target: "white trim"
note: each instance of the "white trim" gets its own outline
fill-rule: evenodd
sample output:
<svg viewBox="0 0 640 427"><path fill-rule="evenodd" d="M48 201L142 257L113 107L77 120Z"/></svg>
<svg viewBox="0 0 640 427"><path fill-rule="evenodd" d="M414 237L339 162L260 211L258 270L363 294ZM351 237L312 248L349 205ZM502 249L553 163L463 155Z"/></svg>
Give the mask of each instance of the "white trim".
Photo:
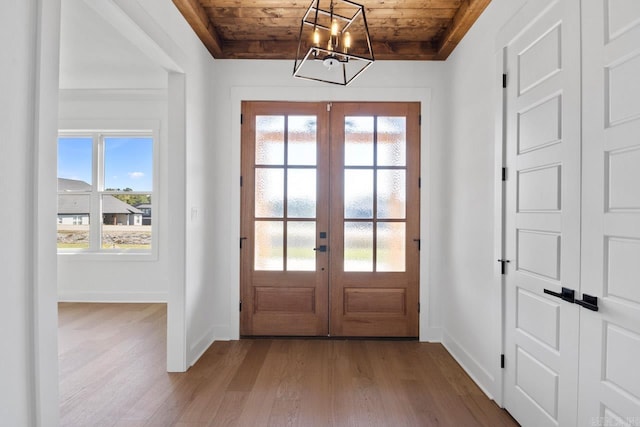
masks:
<svg viewBox="0 0 640 427"><path fill-rule="evenodd" d="M189 363L189 367L193 366L200 358L208 348L212 345L215 340L216 333L217 331L215 326L208 329L194 344L190 346L188 359Z"/></svg>
<svg viewBox="0 0 640 427"><path fill-rule="evenodd" d="M94 101L98 99L101 101L115 101L126 102L130 101L139 102L158 102L167 101L168 97L167 89L59 89L59 100L63 102L76 101Z"/></svg>
<svg viewBox="0 0 640 427"><path fill-rule="evenodd" d="M494 166L495 170L494 185L494 235L493 239L494 247L494 259L499 260L505 258L504 231L505 184L502 180L502 168L506 166L504 124L504 110L505 90L502 83L503 73L506 73L504 62L504 55L501 49L496 55L496 75L498 80L495 91L495 115ZM500 337L497 342L498 346L496 350L496 355L505 353L505 294L504 289L505 281L501 271L501 264L497 261L494 265L494 278L495 290L492 295L492 299L499 301L500 313L497 320L496 330L500 331ZM494 386L496 403L503 407L504 379L503 369L499 369L496 376L496 382Z"/></svg>
<svg viewBox="0 0 640 427"><path fill-rule="evenodd" d="M57 198L55 194L55 179L57 167L55 161L57 145L50 142L56 138L58 113L58 97L61 0L39 0L34 2L35 51L33 55L35 61L33 83L33 127L34 131L33 176L33 201L35 205L33 211L34 224L30 250L32 258L33 283L31 311L33 334L31 338L33 345L33 371L32 386L34 402L32 407L34 426L55 426L59 424L58 379L57 305L57 258L55 254L55 241L51 238L55 230L55 222L51 220L57 212Z"/></svg>
<svg viewBox="0 0 640 427"><path fill-rule="evenodd" d="M422 125L420 130L421 140L421 159L420 174L422 181L420 209L421 209L420 228L422 237L431 235L430 216L431 170L430 142L431 127L431 89L426 87L416 88L336 88L323 86L303 89L291 87L232 87L230 95L231 100L232 134L231 154L230 158L231 172L230 182L236 182L241 174L240 148L241 136L240 118L242 101L281 101L304 102L339 101L388 102L421 102ZM422 309L420 315L420 341L429 341L430 331L429 321L430 281L430 262L431 242L427 241L422 247L420 254L420 300ZM231 231L228 247L237 247L240 230L240 186L233 186L229 206L229 217L231 221ZM230 307L237 307L240 299L240 251L233 251L231 255L230 270ZM233 339L239 339L240 313L232 308L229 323L229 336Z"/></svg>
<svg viewBox="0 0 640 427"><path fill-rule="evenodd" d="M58 296L58 302L79 302L102 303L167 303L168 299L168 292L119 292L97 291L61 291Z"/></svg>
<svg viewBox="0 0 640 427"><path fill-rule="evenodd" d="M168 247L167 256L170 261L168 282L167 333L167 372L183 372L187 370L186 282L186 227L187 221L185 208L169 216L167 220L168 237L167 241L172 243ZM169 73L168 80L168 122L167 151L168 158L172 159L172 167L165 171L168 183L167 188L163 190L173 203L180 203L186 207L186 135L187 130L186 117L187 112L186 101L186 75L179 73Z"/></svg>
<svg viewBox="0 0 640 427"><path fill-rule="evenodd" d="M421 333L420 340L424 342L442 343L443 337L443 327L431 327L433 328L421 329Z"/></svg>
<svg viewBox="0 0 640 427"><path fill-rule="evenodd" d="M495 383L495 379L488 370L484 369L481 363L478 362L473 356L448 334L445 329L443 335L443 339L442 343L450 354L458 363L478 386L490 399L495 400L492 393L490 391Z"/></svg>

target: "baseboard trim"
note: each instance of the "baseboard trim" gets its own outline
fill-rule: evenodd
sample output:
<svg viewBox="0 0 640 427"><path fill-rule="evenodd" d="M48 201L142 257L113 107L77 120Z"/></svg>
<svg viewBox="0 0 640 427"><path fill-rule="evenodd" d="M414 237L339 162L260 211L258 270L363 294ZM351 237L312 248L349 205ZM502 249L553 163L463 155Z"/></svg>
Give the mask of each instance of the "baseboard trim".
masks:
<svg viewBox="0 0 640 427"><path fill-rule="evenodd" d="M467 351L444 330L442 343L447 350L451 355L461 366L465 371L478 386L491 400L495 400L492 392L490 391L496 386L494 376L477 362L473 356Z"/></svg>
<svg viewBox="0 0 640 427"><path fill-rule="evenodd" d="M218 329L214 326L204 333L196 343L190 347L188 360L189 362L188 366L190 367L194 365L202 356L207 349L215 342L216 338L215 330Z"/></svg>
<svg viewBox="0 0 640 427"><path fill-rule="evenodd" d="M98 292L94 291L90 292L78 291L60 291L58 294L58 302L80 302L103 303L167 303L168 299L168 292Z"/></svg>
<svg viewBox="0 0 640 427"><path fill-rule="evenodd" d="M428 328L421 333L419 339L422 342L434 342L441 343L443 339L443 332L442 328L438 327L434 327L432 328Z"/></svg>

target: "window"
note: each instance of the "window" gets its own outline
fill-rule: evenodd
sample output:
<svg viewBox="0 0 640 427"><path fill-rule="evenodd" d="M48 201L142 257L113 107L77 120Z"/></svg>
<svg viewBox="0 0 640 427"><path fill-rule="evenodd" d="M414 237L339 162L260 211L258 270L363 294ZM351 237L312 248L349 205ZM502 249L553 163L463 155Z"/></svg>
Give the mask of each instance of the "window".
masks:
<svg viewBox="0 0 640 427"><path fill-rule="evenodd" d="M98 252L111 253L115 252L150 253L153 246L153 199L154 141L152 132L97 132L60 132L58 139L58 191L57 244L59 252Z"/></svg>

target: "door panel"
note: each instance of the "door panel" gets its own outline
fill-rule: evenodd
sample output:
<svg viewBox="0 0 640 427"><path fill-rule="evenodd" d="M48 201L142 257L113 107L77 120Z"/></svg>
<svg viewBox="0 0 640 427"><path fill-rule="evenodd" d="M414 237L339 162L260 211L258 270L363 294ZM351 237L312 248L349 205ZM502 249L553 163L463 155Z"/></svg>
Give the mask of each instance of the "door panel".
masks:
<svg viewBox="0 0 640 427"><path fill-rule="evenodd" d="M310 335L418 337L419 219L419 103L313 103L245 102L243 108L242 158L241 291L242 300L241 335Z"/></svg>
<svg viewBox="0 0 640 427"><path fill-rule="evenodd" d="M640 351L640 195L640 139L640 19L640 2L629 0L623 1L586 0L582 2L583 22L590 27L583 35L583 189L582 292L598 298L599 312L582 309L580 340L580 425L640 425L640 373L637 362Z"/></svg>
<svg viewBox="0 0 640 427"><path fill-rule="evenodd" d="M511 261L506 277L505 346L505 408L524 426L538 426L576 425L577 359L579 310L576 305L548 293L560 294L563 287L578 290L580 267L580 195L579 36L579 11L577 0L540 2L537 17L504 48L508 78L505 99L507 180L506 185L506 255Z"/></svg>
<svg viewBox="0 0 640 427"><path fill-rule="evenodd" d="M331 237L331 336L387 336L418 337L419 217L419 103L395 103L375 104L341 103L333 105L331 119L331 190L332 194Z"/></svg>
<svg viewBox="0 0 640 427"><path fill-rule="evenodd" d="M241 312L241 335L326 335L328 331L328 262L327 253L313 250L326 242L326 233L328 229L328 185L316 177L328 174L328 152L318 149L321 141L326 141L327 136L325 128L317 125L327 121L327 112L323 105L299 103L243 103L243 123L241 237L242 258L241 267L241 296L244 307Z"/></svg>

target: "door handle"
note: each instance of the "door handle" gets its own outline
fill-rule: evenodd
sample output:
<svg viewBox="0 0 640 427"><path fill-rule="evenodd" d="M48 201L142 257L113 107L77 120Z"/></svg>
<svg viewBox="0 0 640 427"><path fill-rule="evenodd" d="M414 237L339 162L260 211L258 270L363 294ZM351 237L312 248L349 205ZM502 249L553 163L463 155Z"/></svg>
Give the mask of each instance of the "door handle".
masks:
<svg viewBox="0 0 640 427"><path fill-rule="evenodd" d="M598 299L597 297L586 294L583 293L583 299L581 300L575 300L575 303L579 305L592 311L599 311L598 303Z"/></svg>
<svg viewBox="0 0 640 427"><path fill-rule="evenodd" d="M313 249L314 251L323 252L327 252L327 246L325 245L321 245L318 247Z"/></svg>
<svg viewBox="0 0 640 427"><path fill-rule="evenodd" d="M573 289L562 287L561 293L559 293L552 291L548 289L544 289L544 293L547 294L563 299L565 301L572 303L577 302L575 299L575 292Z"/></svg>

